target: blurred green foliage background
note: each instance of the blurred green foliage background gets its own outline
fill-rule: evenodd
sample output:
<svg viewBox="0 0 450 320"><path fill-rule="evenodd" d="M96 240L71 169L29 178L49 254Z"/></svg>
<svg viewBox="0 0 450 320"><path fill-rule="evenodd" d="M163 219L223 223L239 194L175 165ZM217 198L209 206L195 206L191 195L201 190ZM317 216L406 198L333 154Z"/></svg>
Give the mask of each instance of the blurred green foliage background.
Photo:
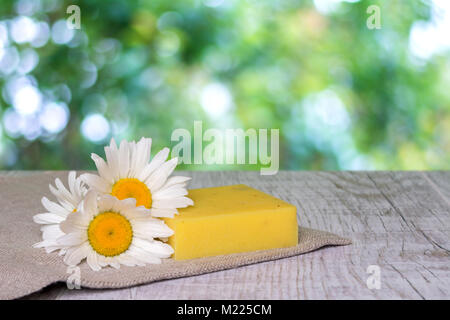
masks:
<svg viewBox="0 0 450 320"><path fill-rule="evenodd" d="M264 0L109 0L62 1L52 0L2 0L0 8L0 169L93 169L90 152L103 153L102 147L111 137L133 139L143 136L153 137L153 149L175 145L170 140L172 131L177 128L192 130L194 120L203 120L203 128L280 128L280 169L358 170L363 169L450 169L450 0L416 1ZM81 29L73 30L66 27L67 7L76 3L81 9ZM375 3L381 10L381 29L369 29L366 24L368 17L367 8ZM185 164L184 169L196 168ZM238 170L240 166L226 166Z"/></svg>

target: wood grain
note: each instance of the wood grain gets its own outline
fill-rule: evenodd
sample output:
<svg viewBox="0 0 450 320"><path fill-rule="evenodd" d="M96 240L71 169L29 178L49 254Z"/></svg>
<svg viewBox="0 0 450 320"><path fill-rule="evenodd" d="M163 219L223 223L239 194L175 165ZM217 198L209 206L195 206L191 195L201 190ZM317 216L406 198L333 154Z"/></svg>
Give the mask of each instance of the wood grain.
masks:
<svg viewBox="0 0 450 320"><path fill-rule="evenodd" d="M349 246L328 248L300 256L198 276L165 281L119 290L69 290L63 285L55 285L25 298L30 299L356 299L450 299L450 172L291 172L285 171L273 176L260 176L258 172L179 172L193 177L190 187L195 188L244 183L285 200L297 206L300 225L332 232L351 238L355 243ZM369 276L366 272L369 265L379 265L381 273L381 286L380 290L367 288L366 281ZM30 174L34 172L2 172L0 176Z"/></svg>

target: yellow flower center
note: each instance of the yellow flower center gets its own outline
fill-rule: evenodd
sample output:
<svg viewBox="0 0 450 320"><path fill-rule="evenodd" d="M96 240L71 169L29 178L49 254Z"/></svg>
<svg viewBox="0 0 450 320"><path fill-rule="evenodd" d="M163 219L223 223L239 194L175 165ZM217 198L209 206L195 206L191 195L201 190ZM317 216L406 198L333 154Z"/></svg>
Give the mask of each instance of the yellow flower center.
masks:
<svg viewBox="0 0 450 320"><path fill-rule="evenodd" d="M123 178L114 184L111 194L120 200L131 198L136 199L136 206L140 206L142 205L147 208L151 208L152 202L152 196L150 191L148 187L142 182L137 179L133 178Z"/></svg>
<svg viewBox="0 0 450 320"><path fill-rule="evenodd" d="M88 227L88 239L91 246L98 254L110 257L118 255L126 251L132 242L133 234L132 228L130 222L121 214L114 212L104 212L97 215L90 223Z"/></svg>

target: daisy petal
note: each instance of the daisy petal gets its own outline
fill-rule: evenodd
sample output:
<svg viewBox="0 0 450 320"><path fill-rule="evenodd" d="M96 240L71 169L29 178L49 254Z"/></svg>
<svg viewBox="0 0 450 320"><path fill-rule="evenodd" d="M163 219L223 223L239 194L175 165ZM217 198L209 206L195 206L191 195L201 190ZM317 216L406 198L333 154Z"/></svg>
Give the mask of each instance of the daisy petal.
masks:
<svg viewBox="0 0 450 320"><path fill-rule="evenodd" d="M108 165L104 160L104 159L92 152L91 157L95 164L97 168L99 175L109 183L114 183L114 177L111 170Z"/></svg>
<svg viewBox="0 0 450 320"><path fill-rule="evenodd" d="M104 148L107 161L108 164L115 181L119 180L119 158L117 146L113 138L112 137L110 144L110 146Z"/></svg>
<svg viewBox="0 0 450 320"><path fill-rule="evenodd" d="M130 164L130 153L127 141L123 140L122 141L119 148L119 177L120 179L129 177L128 176Z"/></svg>
<svg viewBox="0 0 450 320"><path fill-rule="evenodd" d="M64 197L62 198L69 202L73 202L74 200L72 195L65 187L59 178L55 179L55 184L58 189L60 196Z"/></svg>
<svg viewBox="0 0 450 320"><path fill-rule="evenodd" d="M174 158L170 160L161 165L158 170L157 170L147 178L145 182L148 187L151 191L152 193L156 193L164 184L167 180L168 176L172 173L178 163L178 158Z"/></svg>
<svg viewBox="0 0 450 320"><path fill-rule="evenodd" d="M71 195L68 195L56 188L49 184L49 188L51 192L57 199L61 206L66 210L70 212L74 209L74 203L75 205L77 199Z"/></svg>
<svg viewBox="0 0 450 320"><path fill-rule="evenodd" d="M76 175L76 171L70 171L68 175L68 181L69 189L71 194L77 194L75 186L79 183L77 183Z"/></svg>
<svg viewBox="0 0 450 320"><path fill-rule="evenodd" d="M152 139L148 138L142 138L137 144L133 142L131 150L131 162L129 176L133 178L138 178L139 174L143 171L150 159L150 155Z"/></svg>
<svg viewBox="0 0 450 320"><path fill-rule="evenodd" d="M178 185L178 184L182 185L186 183L188 181L192 179L191 177L179 176L173 176L169 178L168 179L164 185L163 188L168 188L174 185Z"/></svg>
<svg viewBox="0 0 450 320"><path fill-rule="evenodd" d="M105 193L109 193L111 192L111 188L112 186L110 185L104 180L100 177L94 174L85 173L79 177L88 185L92 188L96 189L98 192Z"/></svg>
<svg viewBox="0 0 450 320"><path fill-rule="evenodd" d="M168 199L162 199L156 200L152 203L152 207L155 208L183 208L188 206L193 205L193 201L189 198L185 197L178 197L180 198Z"/></svg>
<svg viewBox="0 0 450 320"><path fill-rule="evenodd" d="M88 191L83 202L83 214L90 218L97 214L98 212L97 200L98 194L95 190L91 190L89 191Z"/></svg>
<svg viewBox="0 0 450 320"><path fill-rule="evenodd" d="M167 158L169 154L169 148L165 148L163 149L157 153L150 163L146 165L142 172L141 172L137 178L141 181L145 181L152 173L164 163Z"/></svg>
<svg viewBox="0 0 450 320"><path fill-rule="evenodd" d="M64 219L64 218L59 215L54 214L50 213L41 213L43 214L38 214L34 216L33 217L34 222L38 223L39 224L57 224L65 220Z"/></svg>
<svg viewBox="0 0 450 320"><path fill-rule="evenodd" d="M134 245L131 245L127 253L129 257L130 256L133 257L145 263L154 264L160 264L162 260L158 257L152 254L146 250L141 248Z"/></svg>
<svg viewBox="0 0 450 320"><path fill-rule="evenodd" d="M149 218L150 216L151 218L151 209L148 209L142 206L138 207L136 207L128 210L125 212L123 212L124 216L126 216L128 220L133 220L138 219L136 220L144 219L144 220Z"/></svg>
<svg viewBox="0 0 450 320"><path fill-rule="evenodd" d="M149 241L138 238L137 238L133 240L133 245L148 252L157 257L162 258L167 258L171 256L174 252L174 251L171 246L163 242L154 240L155 241Z"/></svg>
<svg viewBox="0 0 450 320"><path fill-rule="evenodd" d="M153 240L153 238L162 237L169 237L173 235L174 231L167 226L163 221L155 219L151 219L153 220L141 221L133 226L133 233L138 237L144 239Z"/></svg>
<svg viewBox="0 0 450 320"><path fill-rule="evenodd" d="M90 266L92 270L97 271L101 270L101 267L98 262L98 257L97 253L93 250L89 250L87 254L87 262L89 266Z"/></svg>
<svg viewBox="0 0 450 320"><path fill-rule="evenodd" d="M121 264L132 267L133 266L143 266L146 264L141 261L135 258L131 255L130 255L128 251L127 252L123 254L116 257L117 261Z"/></svg>
<svg viewBox="0 0 450 320"><path fill-rule="evenodd" d="M67 233L65 234L76 232L86 231L87 227L88 224L91 219L88 215L83 212L76 212L71 214L67 217L65 221L61 222L59 226L63 233Z"/></svg>
<svg viewBox="0 0 450 320"><path fill-rule="evenodd" d="M33 248L44 248L46 252L46 253L50 253L56 250L62 249L61 248L61 246L55 245L54 241L46 240L42 241L33 245Z"/></svg>
<svg viewBox="0 0 450 320"><path fill-rule="evenodd" d="M176 185L166 188L162 188L152 195L152 199L156 200L163 199L167 199L180 197L185 196L189 193L188 192L185 187L180 187L177 185Z"/></svg>
<svg viewBox="0 0 450 320"><path fill-rule="evenodd" d="M79 264L87 255L89 251L89 246L87 242L84 242L69 253L69 251L64 258L64 262L68 265L71 266L75 266Z"/></svg>
<svg viewBox="0 0 450 320"><path fill-rule="evenodd" d="M47 199L46 197L43 197L41 201L43 206L51 213L56 214L64 218L66 217L68 213L66 209L60 205Z"/></svg>
<svg viewBox="0 0 450 320"><path fill-rule="evenodd" d="M99 200L98 203L98 208L99 212L103 212L108 211L113 209L115 204L117 200L118 199L113 196L108 194L103 194L105 195L101 195Z"/></svg>
<svg viewBox="0 0 450 320"><path fill-rule="evenodd" d="M175 208L152 208L151 211L151 216L154 217L158 217L162 218L164 217L169 218L173 218L175 214L178 214L178 210Z"/></svg>
<svg viewBox="0 0 450 320"><path fill-rule="evenodd" d="M42 227L41 228L43 240L53 240L65 234L61 231L59 224L52 224L50 225L46 225Z"/></svg>
<svg viewBox="0 0 450 320"><path fill-rule="evenodd" d="M69 233L62 236L56 239L56 241L58 245L69 246L74 246L79 245L87 241L87 234L82 232L72 232L74 233Z"/></svg>

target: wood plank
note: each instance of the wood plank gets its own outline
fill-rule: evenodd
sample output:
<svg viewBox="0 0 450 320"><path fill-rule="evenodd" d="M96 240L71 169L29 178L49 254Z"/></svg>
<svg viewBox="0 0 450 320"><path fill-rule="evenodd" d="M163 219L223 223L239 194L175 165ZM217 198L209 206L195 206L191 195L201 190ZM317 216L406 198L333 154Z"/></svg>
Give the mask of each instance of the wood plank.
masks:
<svg viewBox="0 0 450 320"><path fill-rule="evenodd" d="M258 172L179 172L193 176L191 188L243 183L272 194L297 206L300 224L304 226L328 231L352 238L355 244L344 247L325 248L305 255L193 277L165 281L119 290L69 290L61 284L27 298L47 297L55 299L285 299L447 299L450 295L450 242L450 216L448 172L434 174L419 172L289 172L283 171L274 176L260 176ZM379 265L381 272L381 290L368 289L366 281L369 276L366 272L368 265Z"/></svg>
<svg viewBox="0 0 450 320"><path fill-rule="evenodd" d="M427 172L421 172L425 179L429 182L431 187L443 198L446 203L450 205L450 171L429 171Z"/></svg>

